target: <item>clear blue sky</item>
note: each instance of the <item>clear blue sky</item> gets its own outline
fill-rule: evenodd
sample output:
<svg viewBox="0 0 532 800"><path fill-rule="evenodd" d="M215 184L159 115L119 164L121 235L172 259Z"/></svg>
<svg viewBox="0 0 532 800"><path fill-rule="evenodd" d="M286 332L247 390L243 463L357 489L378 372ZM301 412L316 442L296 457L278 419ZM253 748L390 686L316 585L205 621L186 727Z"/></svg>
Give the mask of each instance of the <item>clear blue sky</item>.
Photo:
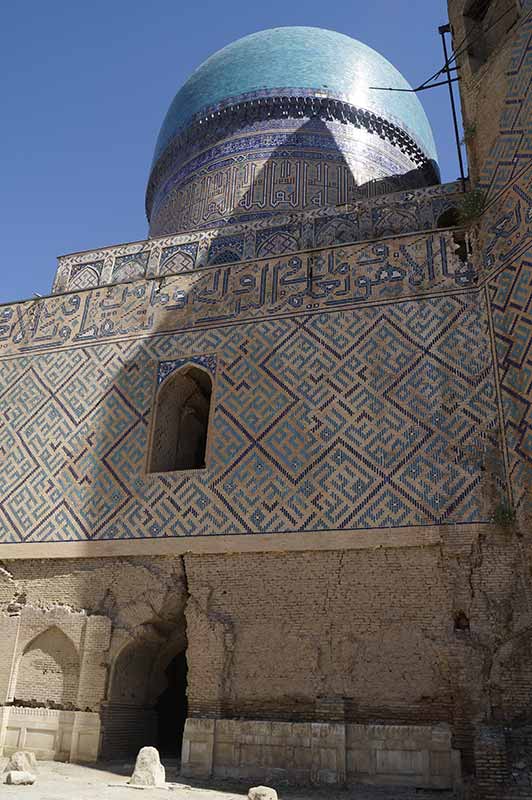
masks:
<svg viewBox="0 0 532 800"><path fill-rule="evenodd" d="M446 0L341 0L335 3L312 0L272 0L259 4L249 0L206 1L72 0L32 0L3 4L0 37L0 79L2 122L0 129L0 230L1 236L0 303L32 296L32 292L49 293L59 254L144 238L147 232L143 196L158 129L176 90L202 60L234 39L263 28L285 25L306 25L330 28L360 39L386 56L414 85L421 82L443 64L438 26L447 21ZM444 181L456 179L458 171L446 86L420 95L434 129Z"/></svg>

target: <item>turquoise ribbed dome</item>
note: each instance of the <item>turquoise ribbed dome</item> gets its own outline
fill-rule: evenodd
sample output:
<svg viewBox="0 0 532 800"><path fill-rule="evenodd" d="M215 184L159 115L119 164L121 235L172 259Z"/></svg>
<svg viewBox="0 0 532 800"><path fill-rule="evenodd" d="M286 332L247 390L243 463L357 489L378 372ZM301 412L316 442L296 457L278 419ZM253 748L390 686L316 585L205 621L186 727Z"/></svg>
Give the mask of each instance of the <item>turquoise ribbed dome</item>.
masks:
<svg viewBox="0 0 532 800"><path fill-rule="evenodd" d="M416 94L377 91L369 87L376 86L410 88L409 84L396 68L375 50L356 40L337 32L311 27L281 27L258 32L237 40L214 54L199 66L177 93L166 116L157 141L154 157L155 162L176 134L185 128L190 119L216 106L221 107L238 98L255 93L274 94L276 89L312 90L318 94L340 99L358 108L372 112L407 131L429 159L438 160L431 128L421 103Z"/></svg>

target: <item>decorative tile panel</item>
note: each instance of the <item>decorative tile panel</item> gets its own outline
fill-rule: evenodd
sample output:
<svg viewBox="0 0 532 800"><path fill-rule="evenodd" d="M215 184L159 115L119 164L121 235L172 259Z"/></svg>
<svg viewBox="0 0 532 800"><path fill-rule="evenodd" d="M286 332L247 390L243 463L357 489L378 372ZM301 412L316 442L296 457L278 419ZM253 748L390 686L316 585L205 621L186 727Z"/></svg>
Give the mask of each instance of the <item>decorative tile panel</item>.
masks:
<svg viewBox="0 0 532 800"><path fill-rule="evenodd" d="M201 355L199 356L191 356L187 358L176 359L170 360L166 360L159 362L157 374L157 383L161 384L169 375L187 365L196 365L205 369L214 377L216 372L216 355Z"/></svg>
<svg viewBox="0 0 532 800"><path fill-rule="evenodd" d="M234 220L205 226L200 247L198 231L115 246L103 249L59 257L54 292L83 288L69 283L83 267L93 268L95 262L102 265L98 270L98 285L130 281L131 270L141 278L147 260L148 265L146 277L163 276L185 272L205 264L201 254L201 249L219 254L222 250L220 239L230 238L239 243L234 247L225 247L227 260L239 261L263 256L266 239L270 241L268 255L279 255L281 240L277 233L284 230L288 235L282 238L286 252L379 238L384 235L397 235L438 228L438 219L445 210L456 205L459 199L460 188L458 184L453 183L426 189L398 192L344 206L340 209L319 208L301 213L278 213L273 221L270 215L256 217L241 215L237 224ZM140 254L142 263L122 271L121 267L128 264L124 256L135 256L134 265ZM304 237L299 231L304 227L306 232Z"/></svg>
<svg viewBox="0 0 532 800"><path fill-rule="evenodd" d="M99 288L90 291L50 297L0 308L0 356L18 351L27 352L70 344L79 345L126 336L148 335L162 330L175 331L222 325L289 314L333 310L408 297L423 296L435 292L443 293L476 286L479 276L471 260L462 261L457 254L457 243L452 232L441 232L328 248L241 264L223 265L175 275L164 279L145 280Z"/></svg>
<svg viewBox="0 0 532 800"><path fill-rule="evenodd" d="M136 280L143 277L146 273L149 256L149 251L142 252L128 255L119 256L115 259L112 276L112 282L119 282Z"/></svg>
<svg viewBox="0 0 532 800"><path fill-rule="evenodd" d="M31 303L4 311L4 338L12 318L11 338L1 360L0 447L4 453L0 515L1 542L65 541L283 532L369 529L393 526L480 522L488 520L495 495L505 496L504 468L500 462L499 421L484 294L461 288L454 275L443 275L441 255L430 261L427 236L421 243L395 241L374 253L365 246L358 249L366 280L353 283L365 295L368 280L375 280L375 301L345 304L346 249L331 250L332 261L275 262L287 280L278 283L276 304L258 309L259 279L267 262L255 263L251 272L239 265L234 291L241 319L236 325L234 298L231 314L224 314L223 275L206 269L207 285L188 289L213 316L207 324L179 323L183 311L169 293L166 305L151 293L158 281L47 299L30 318ZM202 352L215 370L208 468L189 474L145 475L147 436L154 385L168 371L195 360ZM392 288L403 258L410 265L401 278L419 296L400 299L386 288L390 279ZM429 264L437 265L442 293L429 292ZM308 284L308 264L316 268L316 283ZM423 260L414 261L412 247L422 247ZM251 292L245 303L238 291ZM415 285L423 270L425 284ZM458 267L451 253L448 264Z"/></svg>
<svg viewBox="0 0 532 800"><path fill-rule="evenodd" d="M523 5L525 13L514 30L514 43L507 72L507 95L500 123L500 132L487 161L480 185L487 191L488 205L481 222L480 239L484 271L490 276L489 293L498 366L498 377L504 414L507 455L514 507L523 525L529 524L532 514L530 490L532 483L532 315L530 300L532 292L532 96L530 90L532 75L532 4L527 0Z"/></svg>

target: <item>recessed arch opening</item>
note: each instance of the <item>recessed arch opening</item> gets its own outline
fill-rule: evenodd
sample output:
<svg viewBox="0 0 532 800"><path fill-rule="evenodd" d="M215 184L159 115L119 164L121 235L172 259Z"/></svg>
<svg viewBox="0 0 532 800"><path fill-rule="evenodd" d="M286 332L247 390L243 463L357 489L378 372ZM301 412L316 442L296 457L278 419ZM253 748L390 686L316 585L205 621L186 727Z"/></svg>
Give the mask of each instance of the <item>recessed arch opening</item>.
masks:
<svg viewBox="0 0 532 800"><path fill-rule="evenodd" d="M70 638L57 626L53 625L35 636L25 647L19 660L13 694L13 702L17 705L35 704L52 708L76 709L80 674L80 661L78 652Z"/></svg>
<svg viewBox="0 0 532 800"><path fill-rule="evenodd" d="M148 468L148 472L155 473L204 468L206 464L206 448L212 390L212 381L210 376L205 370L192 365L188 365L171 374L159 387L155 400L153 430Z"/></svg>
<svg viewBox="0 0 532 800"><path fill-rule="evenodd" d="M436 224L437 228L448 228L457 227L460 223L460 214L459 210L455 206L451 206L441 213L437 219Z"/></svg>
<svg viewBox="0 0 532 800"><path fill-rule="evenodd" d="M102 756L107 759L134 758L142 746L157 746L161 756L180 760L183 733L187 712L187 677L186 638L183 626L179 625L170 640L166 641L150 637L149 624L139 637L129 643L118 653L112 666L108 695L103 714Z"/></svg>

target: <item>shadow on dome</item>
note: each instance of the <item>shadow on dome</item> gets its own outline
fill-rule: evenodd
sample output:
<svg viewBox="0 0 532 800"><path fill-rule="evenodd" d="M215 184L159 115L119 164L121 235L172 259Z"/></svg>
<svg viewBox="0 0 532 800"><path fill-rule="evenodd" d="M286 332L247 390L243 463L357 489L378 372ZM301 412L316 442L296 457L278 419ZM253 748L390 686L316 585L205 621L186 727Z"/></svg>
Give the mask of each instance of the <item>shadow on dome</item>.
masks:
<svg viewBox="0 0 532 800"><path fill-rule="evenodd" d="M437 182L437 166L430 162L416 168L410 157L384 138L364 128L316 118L298 120L291 118L261 121L223 134L226 138L203 150L198 142L188 147L177 160L174 153L165 175L160 175L151 211L151 237L204 229L218 229L202 266L234 262L256 257L278 255L308 246L302 231L306 222L304 212L311 212L310 217L328 216L348 205L386 193L423 187ZM252 221L260 226L260 220L264 220L264 228L258 232L258 250L246 249L246 224ZM227 224L243 226L240 231L225 235L224 229ZM273 241L274 229L284 226L287 230ZM300 215L300 222L294 223L294 215ZM352 241L358 237L350 236L346 241Z"/></svg>

